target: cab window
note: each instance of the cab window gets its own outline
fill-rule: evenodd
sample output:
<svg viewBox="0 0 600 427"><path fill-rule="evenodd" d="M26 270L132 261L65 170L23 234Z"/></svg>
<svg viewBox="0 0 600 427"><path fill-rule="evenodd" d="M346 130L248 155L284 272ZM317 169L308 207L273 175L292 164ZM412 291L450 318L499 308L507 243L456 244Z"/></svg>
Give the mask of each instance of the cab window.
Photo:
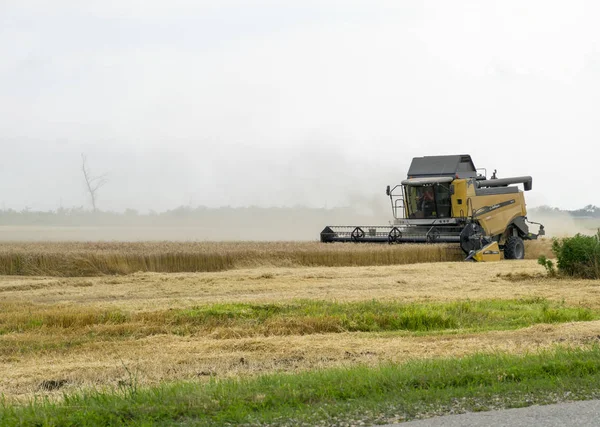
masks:
<svg viewBox="0 0 600 427"><path fill-rule="evenodd" d="M405 186L405 191L407 203L407 210L408 218L421 219L427 219L446 218L451 217L451 204L449 184L432 184L434 185L414 186L409 185Z"/></svg>

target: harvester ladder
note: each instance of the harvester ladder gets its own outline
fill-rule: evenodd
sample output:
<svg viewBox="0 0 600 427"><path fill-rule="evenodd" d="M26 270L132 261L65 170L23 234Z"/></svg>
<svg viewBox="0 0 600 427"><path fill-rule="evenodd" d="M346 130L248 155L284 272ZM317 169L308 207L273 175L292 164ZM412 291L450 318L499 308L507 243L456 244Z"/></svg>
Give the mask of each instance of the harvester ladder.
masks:
<svg viewBox="0 0 600 427"><path fill-rule="evenodd" d="M404 219L405 217L404 200L403 196L401 196L394 200L394 210L393 214L395 219ZM402 216L398 217L398 210L400 210Z"/></svg>

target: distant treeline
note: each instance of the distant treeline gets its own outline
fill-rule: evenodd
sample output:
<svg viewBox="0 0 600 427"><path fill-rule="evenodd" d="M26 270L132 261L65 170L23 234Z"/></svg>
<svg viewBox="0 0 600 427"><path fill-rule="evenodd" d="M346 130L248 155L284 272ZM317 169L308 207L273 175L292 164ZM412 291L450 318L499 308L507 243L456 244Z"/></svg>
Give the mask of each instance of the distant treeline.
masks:
<svg viewBox="0 0 600 427"><path fill-rule="evenodd" d="M159 212L141 213L133 209L128 209L123 212L104 211L100 210L94 211L82 208L62 208L52 211L17 210L10 209L0 210L0 226L38 225L59 226L115 226L132 225L143 226L172 225L183 226L190 225L199 226L208 224L219 225L224 227L246 223L250 227L259 219L262 224L275 224L288 223L291 228L296 221L321 223L325 220L338 221L345 218L354 221L360 220L367 223L376 218L380 219L389 217L389 212L383 212L379 216L361 213L350 207L341 207L328 209L322 208L292 207L225 207L217 208L181 206L175 209Z"/></svg>
<svg viewBox="0 0 600 427"><path fill-rule="evenodd" d="M593 205L586 205L585 207L575 210L562 210L558 208L554 208L547 206L536 207L530 210L534 212L547 213L554 213L552 212L561 213L565 213L569 214L574 217L584 218L582 217L591 218L600 218L600 207Z"/></svg>
<svg viewBox="0 0 600 427"><path fill-rule="evenodd" d="M360 220L368 222L376 218L380 221L391 215L386 211L378 215L361 214L351 207L341 207L328 209L322 208L294 207L227 207L215 208L182 206L174 209L161 212L141 213L133 209L128 209L123 212L101 211L92 211L81 207L73 208L61 208L54 211L42 211L24 210L18 211L11 209L0 210L0 225L42 225L59 226L66 225L70 226L103 225L111 226L120 225L143 225L147 226L166 225L185 225L220 224L224 226L246 222L250 225L258 218L263 222L289 222L291 227L295 221L310 222L314 221L321 222L327 219L338 221L345 218L352 221ZM531 213L566 213L574 217L600 218L600 207L588 205L583 208L575 210L564 210L547 206L543 206L530 209Z"/></svg>

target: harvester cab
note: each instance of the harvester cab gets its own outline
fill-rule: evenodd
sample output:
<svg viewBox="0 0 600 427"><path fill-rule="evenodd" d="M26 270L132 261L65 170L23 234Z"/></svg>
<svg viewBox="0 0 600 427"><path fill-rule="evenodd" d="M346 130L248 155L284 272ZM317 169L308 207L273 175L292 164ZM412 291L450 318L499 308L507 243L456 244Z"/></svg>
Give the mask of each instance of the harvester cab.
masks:
<svg viewBox="0 0 600 427"><path fill-rule="evenodd" d="M491 178L487 178L485 169L476 170L470 155L416 157L412 161L406 179L394 187L387 186L386 193L390 200L394 219L389 226L354 226L350 227L328 226L321 232L321 242L414 243L457 243L466 255L466 260L484 261L500 260L502 250L506 259L523 259L525 252L523 240L531 240L545 234L543 225L528 221L524 193L532 189L532 177L526 176L498 179L495 170ZM537 234L530 231L529 224L539 225ZM523 184L523 192L519 189L518 184Z"/></svg>

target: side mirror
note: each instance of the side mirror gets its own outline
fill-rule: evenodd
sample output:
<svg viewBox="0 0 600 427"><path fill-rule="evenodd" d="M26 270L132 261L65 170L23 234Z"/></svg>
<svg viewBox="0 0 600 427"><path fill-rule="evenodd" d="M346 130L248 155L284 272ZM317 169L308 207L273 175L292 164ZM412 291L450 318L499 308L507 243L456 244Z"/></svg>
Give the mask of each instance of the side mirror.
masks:
<svg viewBox="0 0 600 427"><path fill-rule="evenodd" d="M386 195L389 196L390 196L390 188L389 184L386 188Z"/></svg>

